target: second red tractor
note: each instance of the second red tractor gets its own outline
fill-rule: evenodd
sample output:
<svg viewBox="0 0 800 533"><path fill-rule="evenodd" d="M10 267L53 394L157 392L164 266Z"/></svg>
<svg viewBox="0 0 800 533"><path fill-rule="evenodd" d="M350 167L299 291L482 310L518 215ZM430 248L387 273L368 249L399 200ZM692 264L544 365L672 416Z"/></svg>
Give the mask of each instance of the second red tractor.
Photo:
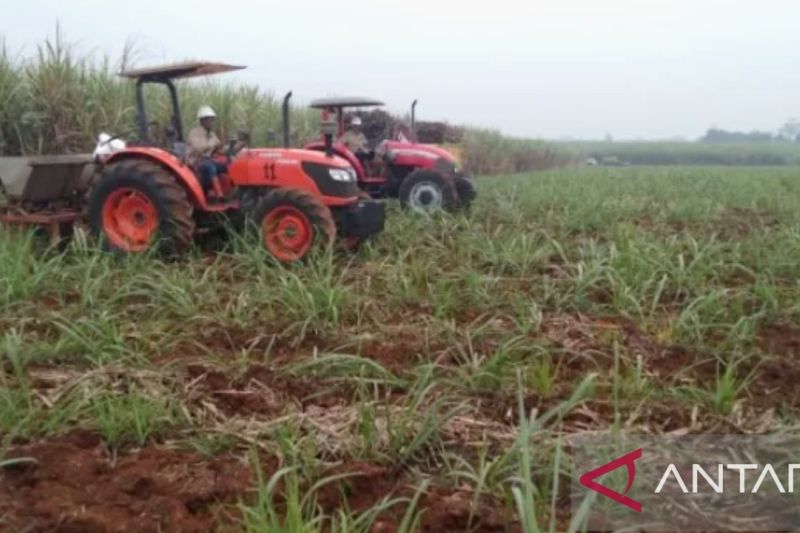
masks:
<svg viewBox="0 0 800 533"><path fill-rule="evenodd" d="M359 187L372 198L398 198L403 206L416 211L428 212L440 209L453 210L468 208L477 195L472 179L460 169L457 159L448 151L437 146L413 142L401 134L394 139L382 139L367 154L355 154L339 140L346 128L345 112L349 109L382 106L383 102L371 98L355 97L313 99L310 106L321 111L323 122L329 123L336 132L324 135L322 140L309 143L304 148L317 151L324 151L332 145L333 154L346 160L355 169ZM284 137L288 144L288 102L289 94L284 101ZM414 107L412 105L412 121L411 136L413 137Z"/></svg>

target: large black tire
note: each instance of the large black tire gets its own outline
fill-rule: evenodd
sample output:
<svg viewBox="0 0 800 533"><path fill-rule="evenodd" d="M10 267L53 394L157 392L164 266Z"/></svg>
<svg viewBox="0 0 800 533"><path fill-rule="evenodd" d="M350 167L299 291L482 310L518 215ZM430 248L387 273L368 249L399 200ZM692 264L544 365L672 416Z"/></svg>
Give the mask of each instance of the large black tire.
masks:
<svg viewBox="0 0 800 533"><path fill-rule="evenodd" d="M457 192L452 180L436 171L419 169L408 174L401 183L398 194L402 207L419 212L430 212L442 209L447 210L457 209L459 203Z"/></svg>
<svg viewBox="0 0 800 533"><path fill-rule="evenodd" d="M466 210L470 208L472 203L477 196L477 192L474 184L472 180L466 176L457 176L455 179L455 187L458 195L459 207Z"/></svg>
<svg viewBox="0 0 800 533"><path fill-rule="evenodd" d="M268 252L279 261L289 263L304 260L315 247L331 248L336 236L336 226L329 208L323 204L317 196L304 191L295 189L280 188L271 191L257 201L247 219L259 229L262 243Z"/></svg>
<svg viewBox="0 0 800 533"><path fill-rule="evenodd" d="M193 208L187 197L185 189L180 185L174 175L159 165L147 160L124 160L107 166L101 178L96 181L89 195L88 215L91 232L100 238L105 248L120 254L141 253L152 249L172 255L183 253L190 247L195 227ZM119 222L129 212L128 228L141 222L150 224L154 216L156 226L146 239L128 232L125 239L124 223ZM123 209L121 204L127 200L130 205L128 209ZM119 218L109 215L118 211L122 213ZM146 225L141 234L148 233L146 229ZM137 213L137 205L143 206Z"/></svg>

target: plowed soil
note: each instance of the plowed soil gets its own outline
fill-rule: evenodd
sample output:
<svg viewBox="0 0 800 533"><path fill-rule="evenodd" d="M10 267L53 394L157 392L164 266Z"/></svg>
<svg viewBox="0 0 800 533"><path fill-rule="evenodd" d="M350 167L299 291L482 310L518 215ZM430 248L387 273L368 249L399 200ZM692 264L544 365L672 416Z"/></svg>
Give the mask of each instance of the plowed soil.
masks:
<svg viewBox="0 0 800 533"><path fill-rule="evenodd" d="M0 482L0 513L10 531L108 532L142 532L163 531L202 532L212 530L220 520L224 521L227 506L235 503L252 483L252 470L238 458L224 455L207 460L195 453L147 447L113 459L103 447L97 435L79 432L15 448L8 456L33 459L4 469Z"/></svg>
<svg viewBox="0 0 800 533"><path fill-rule="evenodd" d="M0 478L0 530L36 532L202 532L214 530L237 531L242 527L235 503L251 501L255 476L251 468L239 457L224 454L209 460L195 453L151 447L136 450L114 458L102 446L98 435L87 432L73 432L67 435L16 447L8 456L20 461L4 469ZM393 469L367 463L348 463L330 470L326 475L346 475L343 481L324 486L317 495L318 503L324 511L333 512L344 506L357 512L366 510L387 498L406 498L378 517L371 530L378 532L396 531L406 509L406 503L414 494L412 485ZM499 502L487 497L479 498L475 508L471 488L433 485L420 498L420 506L424 510L420 526L426 532L458 531L487 532L507 531L512 520Z"/></svg>

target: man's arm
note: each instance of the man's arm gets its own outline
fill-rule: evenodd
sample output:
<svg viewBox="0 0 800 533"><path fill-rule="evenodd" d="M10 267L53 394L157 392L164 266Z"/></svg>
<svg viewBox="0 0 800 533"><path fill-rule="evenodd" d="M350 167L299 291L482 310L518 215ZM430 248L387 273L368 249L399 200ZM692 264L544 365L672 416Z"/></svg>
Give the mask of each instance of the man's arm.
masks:
<svg viewBox="0 0 800 533"><path fill-rule="evenodd" d="M221 140L216 134L212 132L211 135L210 142L213 146L212 150L212 154L215 153L226 153L226 143Z"/></svg>

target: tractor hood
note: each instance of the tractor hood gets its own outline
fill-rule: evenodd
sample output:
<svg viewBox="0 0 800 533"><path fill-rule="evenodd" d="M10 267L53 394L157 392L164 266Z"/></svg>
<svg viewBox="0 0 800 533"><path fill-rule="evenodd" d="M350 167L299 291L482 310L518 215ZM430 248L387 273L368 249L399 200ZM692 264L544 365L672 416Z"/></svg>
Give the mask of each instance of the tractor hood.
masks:
<svg viewBox="0 0 800 533"><path fill-rule="evenodd" d="M247 186L276 186L303 189L315 194L322 194L327 202L338 201L345 197L349 203L358 196L357 175L355 170L346 159L334 156L330 157L321 152L312 150L256 148L242 150L229 165L229 173L237 184Z"/></svg>
<svg viewBox="0 0 800 533"><path fill-rule="evenodd" d="M261 148L256 148L242 151L239 156L252 157L277 160L278 162L291 161L309 162L327 166L345 169L351 168L350 163L343 158L336 156L329 157L320 151L301 149Z"/></svg>
<svg viewBox="0 0 800 533"><path fill-rule="evenodd" d="M375 151L384 153L386 158L392 165L408 166L416 168L435 168L449 172L457 172L459 161L448 151L433 145L406 142L402 141L386 141Z"/></svg>

